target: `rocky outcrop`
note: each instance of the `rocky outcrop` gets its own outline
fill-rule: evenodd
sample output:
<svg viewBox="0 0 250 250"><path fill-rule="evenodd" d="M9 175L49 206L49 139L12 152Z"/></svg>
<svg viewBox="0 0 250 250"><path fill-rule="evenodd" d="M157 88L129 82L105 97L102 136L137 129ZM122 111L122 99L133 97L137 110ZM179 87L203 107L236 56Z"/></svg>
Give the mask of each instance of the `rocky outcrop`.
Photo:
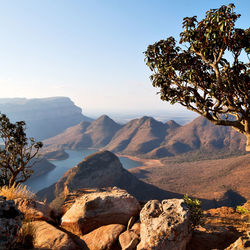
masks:
<svg viewBox="0 0 250 250"><path fill-rule="evenodd" d="M50 249L66 250L70 250L79 249L75 242L70 238L68 234L58 229L44 221L34 221L36 222L31 222L34 231L33 238L33 244L35 248Z"/></svg>
<svg viewBox="0 0 250 250"><path fill-rule="evenodd" d="M94 193L86 194L76 200L72 207L62 216L61 223L62 227L73 233L81 235L81 234L85 234L99 227L104 225L115 224L120 224L127 225L129 219L133 216L137 216L140 210L140 206L136 199L125 191L117 188L113 188L109 190L103 190L99 192Z"/></svg>
<svg viewBox="0 0 250 250"><path fill-rule="evenodd" d="M112 225L108 225L100 227L89 233L81 237L81 238L89 249L94 250L111 250L120 249L117 243L117 240L120 234L125 230L125 226L124 225L114 224L110 224Z"/></svg>
<svg viewBox="0 0 250 250"><path fill-rule="evenodd" d="M137 248L139 250L145 249L150 250L150 249L159 250L185 250L188 243L190 239L192 234L191 225L189 217L189 212L182 199L172 199L168 200L164 200L160 202L156 200L152 200L146 203L142 210L140 214L140 218L141 224L140 231L141 241Z"/></svg>
<svg viewBox="0 0 250 250"><path fill-rule="evenodd" d="M19 211L14 203L14 201L10 200L6 200L4 196L0 196L0 249L13 249L16 243L17 239L17 235L22 225L23 214Z"/></svg>
<svg viewBox="0 0 250 250"><path fill-rule="evenodd" d="M125 190L139 200L173 198L184 197L181 195L165 191L139 180L129 172L123 168L119 158L111 152L107 151L102 151L90 155L74 167L67 171L59 181L51 186L38 192L37 195L40 199L46 198L49 203L67 190L67 194L80 189L85 189L109 187L113 187L115 186Z"/></svg>
<svg viewBox="0 0 250 250"><path fill-rule="evenodd" d="M26 220L30 221L41 220L48 221L52 221L52 220L50 216L51 210L49 207L49 206L42 202L32 199L18 198L19 199L15 199L14 201L17 207L24 215Z"/></svg>

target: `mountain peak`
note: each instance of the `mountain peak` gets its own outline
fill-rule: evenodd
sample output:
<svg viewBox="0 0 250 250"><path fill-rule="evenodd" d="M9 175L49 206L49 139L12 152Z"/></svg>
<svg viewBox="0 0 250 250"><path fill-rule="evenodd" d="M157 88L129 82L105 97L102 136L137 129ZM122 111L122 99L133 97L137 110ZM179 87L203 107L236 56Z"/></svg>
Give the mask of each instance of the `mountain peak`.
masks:
<svg viewBox="0 0 250 250"><path fill-rule="evenodd" d="M169 127L170 128L176 128L182 126L173 120L170 120L167 122L166 123Z"/></svg>

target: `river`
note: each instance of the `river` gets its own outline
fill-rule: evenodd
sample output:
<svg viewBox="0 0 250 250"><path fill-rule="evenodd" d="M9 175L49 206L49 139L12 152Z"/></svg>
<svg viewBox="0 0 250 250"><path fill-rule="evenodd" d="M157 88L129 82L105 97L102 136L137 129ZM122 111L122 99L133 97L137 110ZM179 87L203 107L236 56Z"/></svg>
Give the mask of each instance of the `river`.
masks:
<svg viewBox="0 0 250 250"><path fill-rule="evenodd" d="M30 191L37 192L42 189L51 185L59 180L67 170L73 167L83 160L85 157L97 151L93 149L88 149L79 151L70 150L66 150L70 157L65 160L57 160L49 161L56 166L56 168L46 174L36 178L29 180L27 180L25 184L30 187ZM130 159L126 157L119 157L120 160L122 164L125 169L129 169L141 166L141 162L135 161Z"/></svg>

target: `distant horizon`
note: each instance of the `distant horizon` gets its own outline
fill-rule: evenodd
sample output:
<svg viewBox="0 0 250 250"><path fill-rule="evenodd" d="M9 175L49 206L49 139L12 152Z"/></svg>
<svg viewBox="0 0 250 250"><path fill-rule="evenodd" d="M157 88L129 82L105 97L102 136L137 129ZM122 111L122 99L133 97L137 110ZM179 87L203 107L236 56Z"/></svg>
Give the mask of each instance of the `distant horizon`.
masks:
<svg viewBox="0 0 250 250"><path fill-rule="evenodd" d="M69 98L77 106L81 108L82 114L86 116L94 119L98 119L101 115L106 115L115 121L121 123L125 123L133 119L142 118L140 117L147 116L152 117L157 120L164 122L171 120L174 120L182 125L186 124L187 122L191 121L199 115L189 110L183 109L179 109L181 108L175 110L175 104L171 108L167 107L164 109L152 110L146 109L145 110L135 109L108 110L102 109L87 109L86 107L82 107L76 104L70 97L64 96L48 96L50 97L38 98L17 97L13 97L0 98L0 104L8 103L8 101L12 101L17 100L15 101L28 100L44 99L65 98Z"/></svg>

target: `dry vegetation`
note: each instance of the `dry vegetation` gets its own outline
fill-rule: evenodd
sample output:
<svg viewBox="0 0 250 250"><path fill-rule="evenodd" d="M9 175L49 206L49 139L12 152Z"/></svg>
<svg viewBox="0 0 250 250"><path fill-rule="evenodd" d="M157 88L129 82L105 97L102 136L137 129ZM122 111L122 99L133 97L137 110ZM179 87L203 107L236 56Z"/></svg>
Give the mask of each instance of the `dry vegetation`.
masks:
<svg viewBox="0 0 250 250"><path fill-rule="evenodd" d="M28 189L27 186L20 184L19 184L15 187L14 185L11 187L6 186L0 187L0 195L5 196L7 200L13 200L19 198L29 199L33 199L35 198L35 194Z"/></svg>

